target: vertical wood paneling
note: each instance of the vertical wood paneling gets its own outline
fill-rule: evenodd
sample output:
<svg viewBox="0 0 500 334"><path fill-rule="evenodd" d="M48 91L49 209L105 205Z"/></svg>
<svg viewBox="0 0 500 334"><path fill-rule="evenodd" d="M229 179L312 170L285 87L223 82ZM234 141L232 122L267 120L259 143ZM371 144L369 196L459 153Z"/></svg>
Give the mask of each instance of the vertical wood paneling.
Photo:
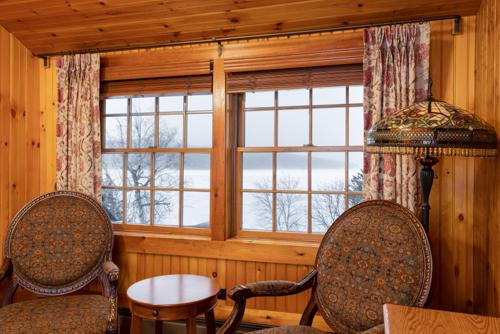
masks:
<svg viewBox="0 0 500 334"><path fill-rule="evenodd" d="M499 245L500 239L500 212L499 208L500 202L499 195L500 179L498 175L500 171L500 158L496 159L484 159L476 162L474 178L475 182L474 205L476 209L474 216L474 240L475 244L474 257L474 278L475 292L477 296L476 311L495 316L500 316L500 249ZM500 132L500 4L495 0L483 0L477 17L478 21L476 48L477 65L476 72L476 108L478 115L495 126L498 135Z"/></svg>
<svg viewBox="0 0 500 334"><path fill-rule="evenodd" d="M55 97L57 93L55 77L55 67L44 69L42 61L34 56L15 38L4 29L0 27L0 241L2 245L5 238L5 233L10 220L27 201L41 194L52 190L55 178ZM3 254L3 246L0 253Z"/></svg>

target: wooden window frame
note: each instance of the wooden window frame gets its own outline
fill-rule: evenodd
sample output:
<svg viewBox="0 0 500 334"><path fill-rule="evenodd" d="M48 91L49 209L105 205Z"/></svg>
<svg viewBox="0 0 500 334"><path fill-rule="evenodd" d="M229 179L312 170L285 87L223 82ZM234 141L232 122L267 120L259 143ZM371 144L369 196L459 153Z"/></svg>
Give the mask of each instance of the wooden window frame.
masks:
<svg viewBox="0 0 500 334"><path fill-rule="evenodd" d="M187 234L203 236L208 236L211 232L211 220L210 218L208 228L187 227L182 225L183 219L183 201L185 192L200 192L211 193L211 184L208 189L185 188L183 180L184 170L184 158L185 154L209 154L212 161L213 144L211 148L187 148L187 121L188 115L199 114L209 114L213 116L213 106L212 112L204 111L189 111L187 102L189 94L182 94L183 98L183 110L176 112L159 112L159 100L162 95L171 93L165 90L164 94L155 94L155 111L153 112L136 114L132 113L132 98L144 97L141 95L133 95L123 96L127 101L127 114L106 114L106 106L105 99L101 100L100 107L101 113L101 132L102 154L122 154L122 159L123 181L122 186L102 186L103 190L108 189L121 190L122 196L122 219L120 223L114 223L113 226L115 231L130 231L164 233ZM154 191L177 191L179 198L179 226L172 226L154 225ZM155 176L154 172L155 164L155 158L157 153L175 153L179 155L179 185L177 188L155 187ZM150 210L149 224L130 224L126 222L127 190L137 190L137 189L150 192ZM181 148L159 148L159 121L162 115L183 115L183 143ZM135 154L145 153L150 155L150 173L151 183L150 187L131 187L127 186L127 162L128 154ZM131 148L132 116L154 116L154 148ZM127 137L126 148L105 148L106 138L106 119L114 117L123 117L127 117Z"/></svg>
<svg viewBox="0 0 500 334"><path fill-rule="evenodd" d="M349 156L351 152L363 152L363 146L349 146L349 109L363 107L363 103L349 103L349 86L360 85L357 81L345 86L345 104L313 105L312 100L313 89L308 88L309 96L307 106L278 106L278 89L274 91L274 107L244 108L244 93L232 94L238 96L238 105L235 111L238 119L237 130L238 137L235 150L236 152L235 185L234 189L236 202L235 231L235 237L248 238L294 240L319 242L323 238L324 232L312 232L312 219L311 215L312 205L312 195L318 194L337 195L343 195L345 199L344 210L349 209L349 196L359 196L364 192L349 191ZM312 190L312 152L341 152L345 153L344 162L344 191L326 191ZM327 109L329 108L345 108L345 146L313 146L313 109ZM291 232L277 231L276 214L276 195L282 193L307 195L307 232ZM277 176L277 153L284 152L302 152L307 153L307 190L277 190L276 184ZM309 144L302 147L292 146L278 146L278 120L279 110L307 109L308 109L309 125ZM244 230L242 226L243 218L242 198L244 193L272 193L273 206L272 211L272 231ZM242 188L243 174L243 153L272 153L272 190L246 190ZM245 147L245 112L263 111L274 111L274 141L273 146L265 147Z"/></svg>

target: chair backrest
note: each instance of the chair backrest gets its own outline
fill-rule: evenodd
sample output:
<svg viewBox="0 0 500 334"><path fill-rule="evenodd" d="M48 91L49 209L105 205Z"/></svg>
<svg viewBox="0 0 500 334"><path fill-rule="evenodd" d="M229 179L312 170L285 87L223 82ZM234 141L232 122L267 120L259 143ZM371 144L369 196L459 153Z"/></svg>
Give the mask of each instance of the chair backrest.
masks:
<svg viewBox="0 0 500 334"><path fill-rule="evenodd" d="M423 306L429 293L432 275L432 256L427 236L418 218L406 208L392 202L377 200L364 202L348 210L335 221L326 233L319 248L316 261L316 268L318 272L317 283L314 296L320 312L331 327L342 333L356 333L383 323L383 303L417 306Z"/></svg>
<svg viewBox="0 0 500 334"><path fill-rule="evenodd" d="M30 202L19 211L10 224L5 245L5 254L12 261L15 280L23 287L33 292L48 295L60 295L75 291L83 287L96 278L102 271L103 261L110 259L113 241L113 235L111 222L99 203L89 196L80 193L67 191L59 191L43 195Z"/></svg>

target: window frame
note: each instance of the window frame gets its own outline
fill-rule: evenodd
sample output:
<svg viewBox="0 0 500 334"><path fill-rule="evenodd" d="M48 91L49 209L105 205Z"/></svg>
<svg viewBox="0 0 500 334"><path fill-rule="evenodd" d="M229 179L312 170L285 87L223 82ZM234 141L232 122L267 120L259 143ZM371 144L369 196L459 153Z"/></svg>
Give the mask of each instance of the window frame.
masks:
<svg viewBox="0 0 500 334"><path fill-rule="evenodd" d="M313 89L318 87L307 88L309 92L309 104L305 106L286 106L280 107L278 103L278 91L283 89L274 89L274 106L270 107L250 108L244 109L244 99L245 93L235 93L228 95L237 97L237 104L234 111L237 116L237 129L235 129L237 136L235 151L236 153L234 195L235 203L234 231L235 237L248 238L310 241L319 242L324 237L324 232L312 232L312 194L342 194L345 199L344 211L349 208L349 195L363 195L363 192L349 191L349 156L351 152L363 152L363 145L349 146L349 108L363 108L363 103L349 103L349 86L359 86L359 82L354 81L345 85L346 100L344 104L314 105L312 97ZM345 152L344 165L344 178L345 182L343 191L320 191L311 189L312 163L312 152ZM327 109L330 108L345 108L345 146L313 146L313 109ZM276 197L279 193L302 194L307 195L307 232L299 232L277 231L276 214ZM307 175L308 183L307 190L276 190L277 158L277 153L285 153L288 152L307 152ZM307 109L308 109L309 125L309 144L300 147L296 146L278 146L278 120L279 110ZM243 193L271 193L273 198L272 221L272 231L246 230L242 229L243 217ZM272 164L273 184L272 189L263 191L242 189L243 177L243 153L272 153ZM245 112L254 112L261 110L272 110L274 114L274 141L273 146L265 147L245 147Z"/></svg>
<svg viewBox="0 0 500 334"><path fill-rule="evenodd" d="M187 107L188 96L204 94L211 94L213 99L213 93L208 91L191 93L187 92L170 92L166 88L164 93L143 95L144 94L103 96L100 102L101 136L101 155L108 154L122 154L123 186L108 186L102 185L102 190L109 189L121 190L122 196L122 220L118 223L113 223L113 230L118 231L143 232L207 236L211 235L212 223L211 205L212 199L212 165L214 146L212 141L210 148L188 148L187 143L187 123L188 115L197 114L210 114L212 118L211 126L213 130L214 114L213 102L211 112L198 110L189 111ZM186 192L200 192L209 193L209 223L207 228L183 226L183 208L184 194ZM210 164L209 185L208 189L186 188L183 181L184 171L184 160L185 154L209 154ZM179 198L179 226L154 225L154 194L156 190L163 191L177 191ZM155 158L157 153L174 153L179 154L179 188L155 187ZM181 148L158 148L159 138L159 124L161 115L183 115L183 143ZM126 222L127 191L137 189L149 191L151 200L149 212L149 224L130 224ZM127 187L127 158L130 153L145 153L150 154L150 173L151 183L149 187ZM142 148L131 148L132 134L132 116L154 116L154 147ZM106 117L127 117L127 139L125 148L106 148ZM159 107L160 96L183 96L183 111L176 111L160 112ZM132 98L155 97L155 108L154 112L141 113L137 114L132 112ZM127 98L127 114L106 114L106 100L113 98Z"/></svg>

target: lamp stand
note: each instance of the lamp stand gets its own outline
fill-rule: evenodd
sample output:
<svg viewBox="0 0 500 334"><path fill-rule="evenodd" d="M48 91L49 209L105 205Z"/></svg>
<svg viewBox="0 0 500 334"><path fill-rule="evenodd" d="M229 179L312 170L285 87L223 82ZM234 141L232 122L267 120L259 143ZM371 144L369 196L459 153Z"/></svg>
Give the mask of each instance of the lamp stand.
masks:
<svg viewBox="0 0 500 334"><path fill-rule="evenodd" d="M432 167L439 162L439 159L428 155L424 158L419 159L422 166L420 173L420 180L422 188L422 199L421 214L422 224L426 232L430 231L429 230L429 215L430 211L429 198L432 185L434 177L434 172Z"/></svg>

